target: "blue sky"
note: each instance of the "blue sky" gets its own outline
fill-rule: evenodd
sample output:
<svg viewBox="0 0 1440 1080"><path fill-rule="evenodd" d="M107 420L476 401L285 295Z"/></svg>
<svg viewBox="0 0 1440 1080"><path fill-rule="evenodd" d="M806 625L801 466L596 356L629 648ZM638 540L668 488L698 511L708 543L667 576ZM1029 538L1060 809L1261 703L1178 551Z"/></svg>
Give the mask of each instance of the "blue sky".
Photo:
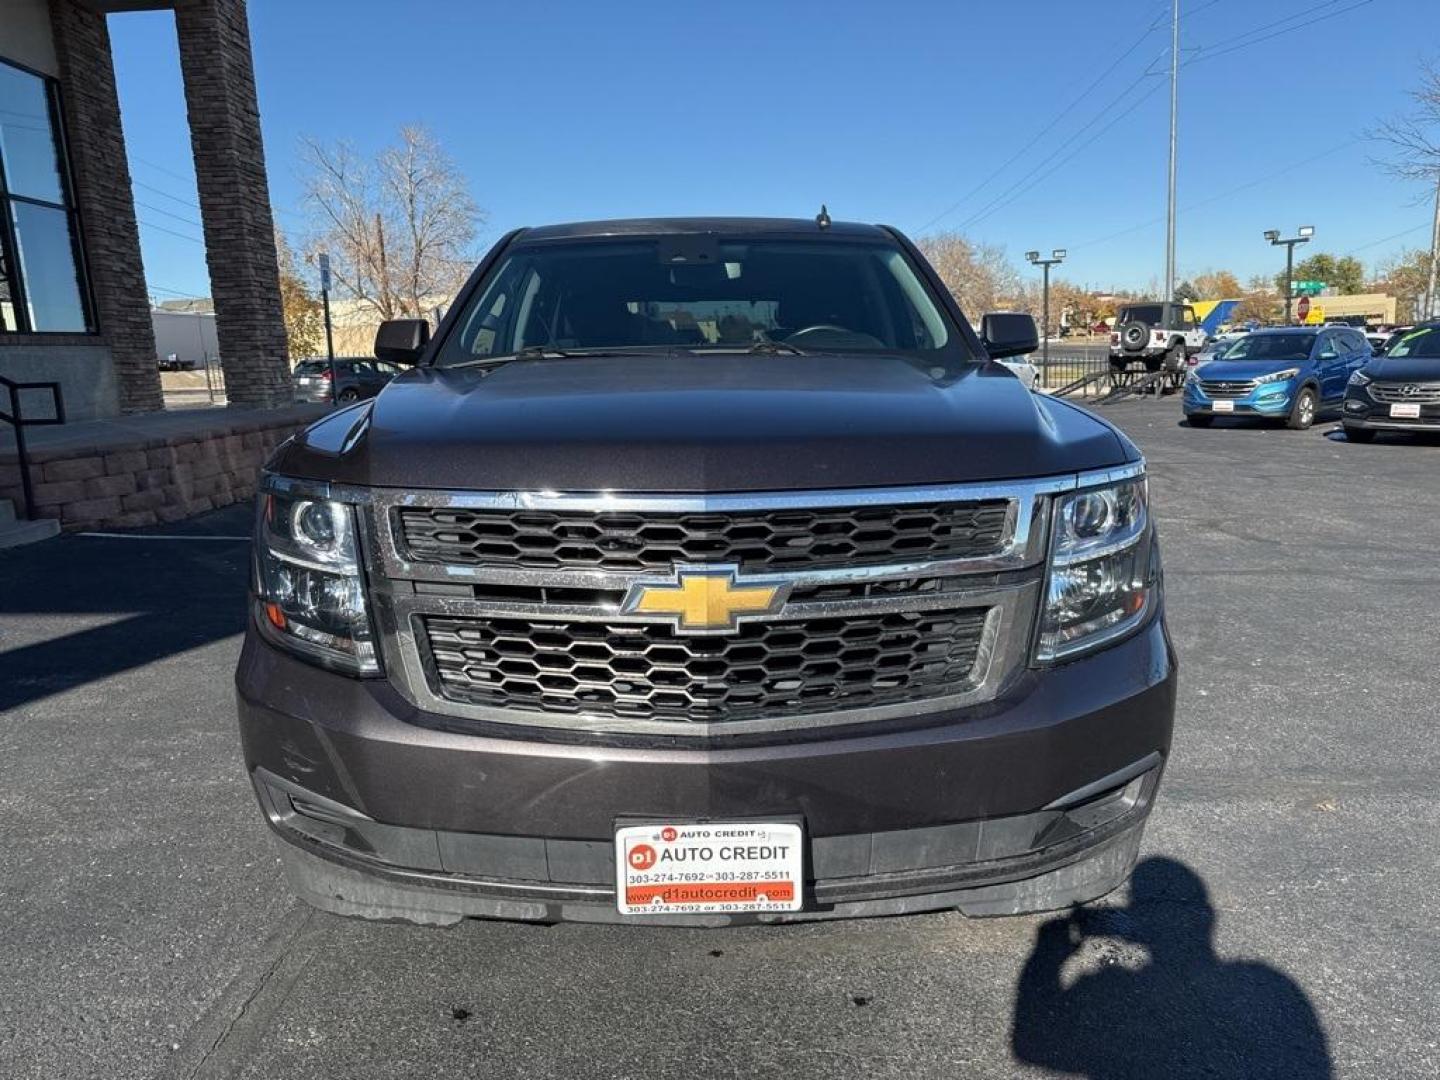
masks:
<svg viewBox="0 0 1440 1080"><path fill-rule="evenodd" d="M460 166L486 216L480 248L514 226L585 218L697 213L810 216L823 200L836 218L890 222L913 235L948 227L1005 247L1017 264L1027 248L1070 250L1062 277L1097 287L1144 287L1163 273L1169 4L1164 0L902 2L546 3L495 5L438 0L250 1L250 17L272 198L287 232L305 232L297 149L302 134L377 150L407 121L428 124ZM1316 225L1312 249L1355 254L1369 265L1428 240L1428 207L1415 187L1388 178L1369 161L1381 151L1359 137L1376 119L1402 111L1422 60L1440 58L1433 0L1182 0L1178 258L1181 276L1223 266L1243 276L1275 270L1280 258L1260 237L1264 229ZM173 23L165 12L110 17L148 280L155 295L208 294Z"/></svg>

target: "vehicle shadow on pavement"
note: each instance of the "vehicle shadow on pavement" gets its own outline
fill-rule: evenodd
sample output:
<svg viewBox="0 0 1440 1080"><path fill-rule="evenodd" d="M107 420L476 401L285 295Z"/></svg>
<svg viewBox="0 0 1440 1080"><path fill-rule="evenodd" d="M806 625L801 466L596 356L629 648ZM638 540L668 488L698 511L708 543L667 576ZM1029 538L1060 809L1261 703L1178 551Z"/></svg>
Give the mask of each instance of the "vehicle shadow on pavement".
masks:
<svg viewBox="0 0 1440 1080"><path fill-rule="evenodd" d="M1020 1061L1094 1079L1105 1078L1285 1078L1289 1080L1315 1080L1332 1076L1327 1040L1307 996L1289 976L1261 962L1222 960L1214 951L1215 912L1202 879L1182 862L1151 856L1135 868L1128 907L1076 909L1041 926L1019 982L1011 1046ZM1086 971L1067 983L1061 972L1074 957Z"/></svg>
<svg viewBox="0 0 1440 1080"><path fill-rule="evenodd" d="M24 644L15 644L19 634L0 631L0 713L238 634L244 630L250 507L233 507L166 530L168 534L189 534L193 540L150 539L139 529L123 539L69 535L9 552L0 567L0 615L25 617L33 627L51 620L69 631Z"/></svg>

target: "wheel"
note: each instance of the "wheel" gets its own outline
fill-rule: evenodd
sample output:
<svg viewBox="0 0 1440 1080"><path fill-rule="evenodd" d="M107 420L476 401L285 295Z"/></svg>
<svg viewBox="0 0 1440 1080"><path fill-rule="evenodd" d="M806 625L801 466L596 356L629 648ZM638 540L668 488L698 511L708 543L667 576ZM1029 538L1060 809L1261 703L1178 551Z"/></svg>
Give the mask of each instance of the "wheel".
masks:
<svg viewBox="0 0 1440 1080"><path fill-rule="evenodd" d="M1195 414L1187 417L1187 421L1190 426L1200 428L1206 428L1211 426L1214 420L1214 416L1207 414Z"/></svg>
<svg viewBox="0 0 1440 1080"><path fill-rule="evenodd" d="M1305 386L1297 394L1290 413L1286 421L1286 426L1293 430L1301 430L1308 429L1312 424L1316 415L1318 404L1318 395L1313 387Z"/></svg>
<svg viewBox="0 0 1440 1080"><path fill-rule="evenodd" d="M338 396L339 403L352 403L359 400L359 393L357 389L353 388L347 388L341 391Z"/></svg>
<svg viewBox="0 0 1440 1080"><path fill-rule="evenodd" d="M1369 443L1374 440L1376 433L1374 430L1346 424L1344 428L1347 441L1359 443Z"/></svg>

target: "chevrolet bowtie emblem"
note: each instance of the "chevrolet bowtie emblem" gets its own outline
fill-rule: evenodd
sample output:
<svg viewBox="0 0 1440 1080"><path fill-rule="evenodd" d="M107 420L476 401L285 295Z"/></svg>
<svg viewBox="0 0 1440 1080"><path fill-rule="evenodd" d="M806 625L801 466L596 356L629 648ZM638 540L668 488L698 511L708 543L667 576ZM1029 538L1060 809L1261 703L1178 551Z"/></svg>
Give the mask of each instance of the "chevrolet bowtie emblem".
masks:
<svg viewBox="0 0 1440 1080"><path fill-rule="evenodd" d="M678 632L689 634L719 634L735 632L744 618L773 613L783 606L790 590L790 583L781 579L756 577L740 578L735 565L682 565L677 565L673 578L656 582L638 582L630 586L621 609L626 613L666 616Z"/></svg>

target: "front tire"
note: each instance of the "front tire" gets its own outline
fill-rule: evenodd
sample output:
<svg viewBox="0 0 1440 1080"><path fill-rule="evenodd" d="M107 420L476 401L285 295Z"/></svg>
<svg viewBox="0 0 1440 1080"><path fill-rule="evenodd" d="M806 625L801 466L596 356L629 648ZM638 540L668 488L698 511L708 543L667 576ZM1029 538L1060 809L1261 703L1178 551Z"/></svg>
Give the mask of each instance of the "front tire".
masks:
<svg viewBox="0 0 1440 1080"><path fill-rule="evenodd" d="M338 394L338 402L342 404L348 404L353 403L359 400L359 392L353 388L347 388Z"/></svg>
<svg viewBox="0 0 1440 1080"><path fill-rule="evenodd" d="M1373 430L1351 425L1344 425L1344 429L1347 441L1358 443L1372 443L1377 433Z"/></svg>
<svg viewBox="0 0 1440 1080"><path fill-rule="evenodd" d="M1292 430L1306 430L1313 424L1318 408L1318 395L1313 387L1305 386L1298 392L1289 415L1286 421L1286 426Z"/></svg>

